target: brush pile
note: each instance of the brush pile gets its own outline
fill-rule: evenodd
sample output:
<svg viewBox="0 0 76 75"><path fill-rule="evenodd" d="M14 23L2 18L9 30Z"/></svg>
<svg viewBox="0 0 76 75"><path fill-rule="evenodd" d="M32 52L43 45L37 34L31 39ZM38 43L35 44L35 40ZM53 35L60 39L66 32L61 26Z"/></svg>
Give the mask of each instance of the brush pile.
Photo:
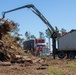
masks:
<svg viewBox="0 0 76 75"><path fill-rule="evenodd" d="M18 42L20 39L21 38L16 37L16 38L9 33L14 29L16 24L12 21L9 21L5 19L0 19L0 59L1 61L10 60L14 59L16 54L20 54L25 52L22 52L25 50L22 50L22 49Z"/></svg>
<svg viewBox="0 0 76 75"><path fill-rule="evenodd" d="M0 61L3 61L1 62L0 63L0 65L10 65L10 63L25 63L27 65L35 63L40 62L40 63L44 61L40 58L35 57L30 53L32 52L28 52L27 54L27 50L25 50L20 46L19 41L22 39L18 36L15 37L11 35L11 31L15 29L16 26L15 25L17 24L12 21L9 21L5 19L0 19ZM9 62L4 62L7 61Z"/></svg>

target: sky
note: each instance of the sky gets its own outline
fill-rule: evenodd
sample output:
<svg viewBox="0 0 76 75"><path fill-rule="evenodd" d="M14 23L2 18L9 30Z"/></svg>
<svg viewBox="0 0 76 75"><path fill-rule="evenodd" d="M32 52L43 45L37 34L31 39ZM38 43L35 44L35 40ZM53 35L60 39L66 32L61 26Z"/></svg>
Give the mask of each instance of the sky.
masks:
<svg viewBox="0 0 76 75"><path fill-rule="evenodd" d="M63 28L67 30L68 31L73 30L71 29L76 29L76 0L6 0L8 1L4 0L0 0L0 18L2 18L2 12L6 11L19 7L29 4L33 4L45 17L50 23L54 29L55 27L56 25L60 31L62 28ZM19 23L20 27L19 25L20 30L19 33L23 35L21 37L25 38L25 33L26 31L30 32L31 35L35 35L38 39L39 37L39 32L41 32L45 33L45 31L47 28L47 27L43 21L29 9L26 8L19 10L6 14L5 18L8 19L12 20L18 23Z"/></svg>

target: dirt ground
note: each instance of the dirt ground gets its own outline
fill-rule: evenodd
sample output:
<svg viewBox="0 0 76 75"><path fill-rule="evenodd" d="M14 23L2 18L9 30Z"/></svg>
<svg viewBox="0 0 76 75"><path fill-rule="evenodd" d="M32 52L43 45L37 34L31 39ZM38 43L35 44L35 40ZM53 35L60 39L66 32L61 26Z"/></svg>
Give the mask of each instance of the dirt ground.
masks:
<svg viewBox="0 0 76 75"><path fill-rule="evenodd" d="M21 64L15 63L10 66L0 66L0 75L76 75L76 59L72 60L66 59L62 59L62 60L58 58L55 59L55 61L52 57L52 56L46 58L46 63L44 63L48 65L44 65L39 63L30 64L27 66L24 62L23 64L19 63Z"/></svg>

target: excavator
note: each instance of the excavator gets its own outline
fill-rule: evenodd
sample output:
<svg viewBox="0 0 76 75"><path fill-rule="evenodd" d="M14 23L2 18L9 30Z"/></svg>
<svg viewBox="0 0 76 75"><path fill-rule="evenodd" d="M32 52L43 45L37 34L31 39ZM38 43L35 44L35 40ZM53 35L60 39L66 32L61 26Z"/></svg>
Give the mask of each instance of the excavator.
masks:
<svg viewBox="0 0 76 75"><path fill-rule="evenodd" d="M47 26L51 36L50 38L52 38L52 42L53 52L53 59L55 59L56 53L57 52L56 45L56 40L58 36L58 33L52 26L49 22L41 13L33 4L27 4L29 5L25 5L11 10L3 12L2 17L3 18L5 18L5 14L18 10L25 8L28 8L32 10L32 12L36 14L46 25Z"/></svg>

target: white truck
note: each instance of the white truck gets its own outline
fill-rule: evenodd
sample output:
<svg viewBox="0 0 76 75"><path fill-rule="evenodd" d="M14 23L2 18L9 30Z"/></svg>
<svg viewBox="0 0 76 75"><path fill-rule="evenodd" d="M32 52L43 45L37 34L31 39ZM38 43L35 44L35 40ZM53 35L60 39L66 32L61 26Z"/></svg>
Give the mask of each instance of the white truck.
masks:
<svg viewBox="0 0 76 75"><path fill-rule="evenodd" d="M71 30L71 31L67 33L67 34L62 36L58 38L57 43L58 41L58 51L57 49L58 56L60 59L65 58L63 57L67 56L67 58L72 59L74 59L76 54L76 30Z"/></svg>

